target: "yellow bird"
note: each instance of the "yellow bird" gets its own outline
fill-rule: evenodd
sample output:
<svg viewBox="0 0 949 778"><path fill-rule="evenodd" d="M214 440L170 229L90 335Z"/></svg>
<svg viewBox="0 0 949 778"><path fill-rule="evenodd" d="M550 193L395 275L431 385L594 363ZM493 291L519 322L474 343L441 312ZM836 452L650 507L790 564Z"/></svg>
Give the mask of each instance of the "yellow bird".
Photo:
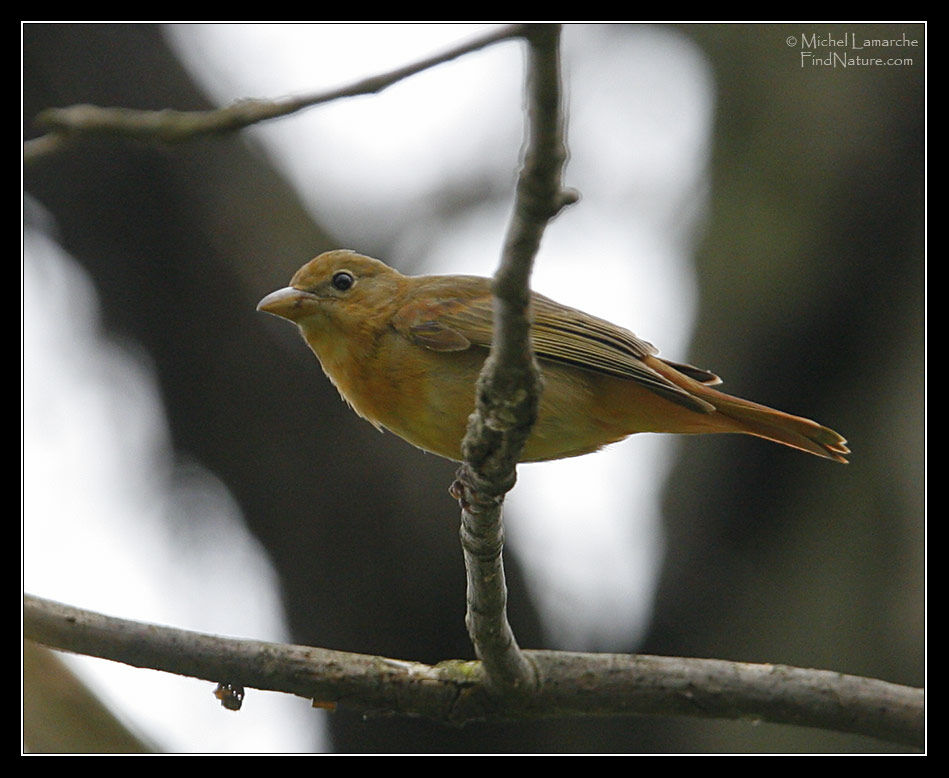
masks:
<svg viewBox="0 0 949 778"><path fill-rule="evenodd" d="M362 417L425 450L453 460L461 460L461 442L475 404L475 385L493 338L493 308L490 279L471 276L405 276L380 261L345 249L323 253L299 269L287 286L262 298L257 309L295 322L326 373L346 401ZM544 379L538 417L521 455L522 461L543 461L585 454L638 432L683 433L741 433L754 435L842 463L850 452L843 437L818 423L722 393L713 388L721 379L705 370L661 359L655 347L623 328L533 292L529 309L531 341Z"/></svg>

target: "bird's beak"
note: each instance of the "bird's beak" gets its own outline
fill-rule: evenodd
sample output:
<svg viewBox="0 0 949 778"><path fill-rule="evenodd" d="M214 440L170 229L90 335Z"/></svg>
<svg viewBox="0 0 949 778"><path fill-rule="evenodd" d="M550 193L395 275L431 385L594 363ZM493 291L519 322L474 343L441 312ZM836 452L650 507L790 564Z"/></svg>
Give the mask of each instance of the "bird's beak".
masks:
<svg viewBox="0 0 949 778"><path fill-rule="evenodd" d="M308 303L317 300L315 296L307 292L291 287L285 287L267 295L257 304L257 310L267 312L283 318L295 321L307 313Z"/></svg>

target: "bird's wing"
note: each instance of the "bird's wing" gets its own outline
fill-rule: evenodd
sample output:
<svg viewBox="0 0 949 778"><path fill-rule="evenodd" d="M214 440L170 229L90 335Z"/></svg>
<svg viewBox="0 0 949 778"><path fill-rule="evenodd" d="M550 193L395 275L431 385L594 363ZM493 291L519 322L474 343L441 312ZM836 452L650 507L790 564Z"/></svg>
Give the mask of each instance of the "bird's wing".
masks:
<svg viewBox="0 0 949 778"><path fill-rule="evenodd" d="M697 411L707 413L715 408L650 368L643 360L659 353L654 346L625 329L535 293L532 297L530 313L532 345L537 358L631 380L675 402ZM471 346L490 347L493 333L493 309L490 294L466 299L456 298L410 303L402 308L392 320L396 329L422 346L439 351L463 350ZM666 363L690 378L704 384L718 383L719 379L711 373L688 365Z"/></svg>

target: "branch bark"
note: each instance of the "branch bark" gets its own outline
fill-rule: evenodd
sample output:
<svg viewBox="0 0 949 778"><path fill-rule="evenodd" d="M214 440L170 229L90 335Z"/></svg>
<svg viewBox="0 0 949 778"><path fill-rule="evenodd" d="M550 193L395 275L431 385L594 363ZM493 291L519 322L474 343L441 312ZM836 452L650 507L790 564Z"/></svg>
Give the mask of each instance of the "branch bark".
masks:
<svg viewBox="0 0 949 778"><path fill-rule="evenodd" d="M481 662L449 661L433 665L308 647L222 637L115 618L27 595L24 601L24 638L55 648L216 682L289 693L314 700L323 708L332 703L368 715L394 713L423 716L446 724L576 716L667 715L749 720L798 725L861 734L917 748L925 744L923 690L829 671L704 659L546 651L523 652L537 674L530 694L498 696Z"/></svg>
<svg viewBox="0 0 949 778"><path fill-rule="evenodd" d="M247 99L219 109L207 111L139 110L123 107L103 107L92 105L77 105L61 108L47 108L36 117L36 123L49 132L24 143L24 164L33 163L63 149L79 138L101 136L122 137L169 144L179 143L207 135L234 132L260 122L288 115L313 106L342 98L381 92L399 81L427 69L504 40L520 37L525 33L525 25L516 24L491 31L441 53L372 77L361 79L348 85L317 93L275 100Z"/></svg>
<svg viewBox="0 0 949 778"><path fill-rule="evenodd" d="M519 176L514 207L498 271L494 278L494 335L491 351L477 383L475 412L471 417L462 448L464 460L451 489L462 509L461 536L468 579L466 623L478 657L482 660L492 683L504 694L522 692L536 686L535 670L518 646L506 616L507 594L502 560L503 534L501 511L505 493L513 487L520 453L536 418L541 385L541 376L531 349L527 312L530 296L529 281L532 265L547 223L575 197L560 187L566 157L561 102L559 25L538 25L528 29L527 96L527 143L524 163Z"/></svg>

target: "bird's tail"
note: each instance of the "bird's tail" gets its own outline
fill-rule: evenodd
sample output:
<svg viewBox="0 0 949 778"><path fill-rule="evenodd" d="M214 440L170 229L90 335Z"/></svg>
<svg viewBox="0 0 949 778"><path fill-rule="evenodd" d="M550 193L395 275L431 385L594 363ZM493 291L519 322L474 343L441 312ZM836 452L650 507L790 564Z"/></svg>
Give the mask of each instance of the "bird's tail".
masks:
<svg viewBox="0 0 949 778"><path fill-rule="evenodd" d="M707 414L690 415L688 425L693 425L694 429L684 428L680 431L711 432L735 432L753 435L842 463L848 463L846 457L850 452L843 437L831 429L808 419L796 416L718 391L711 387L720 383L720 379L715 375L688 365L679 364L655 357L647 357L647 364L664 377L715 410Z"/></svg>
<svg viewBox="0 0 949 778"><path fill-rule="evenodd" d="M796 416L705 387L705 391L698 395L715 406L717 412L736 424L735 431L750 434L842 463L848 463L846 457L850 452L843 437L831 429L808 419Z"/></svg>

